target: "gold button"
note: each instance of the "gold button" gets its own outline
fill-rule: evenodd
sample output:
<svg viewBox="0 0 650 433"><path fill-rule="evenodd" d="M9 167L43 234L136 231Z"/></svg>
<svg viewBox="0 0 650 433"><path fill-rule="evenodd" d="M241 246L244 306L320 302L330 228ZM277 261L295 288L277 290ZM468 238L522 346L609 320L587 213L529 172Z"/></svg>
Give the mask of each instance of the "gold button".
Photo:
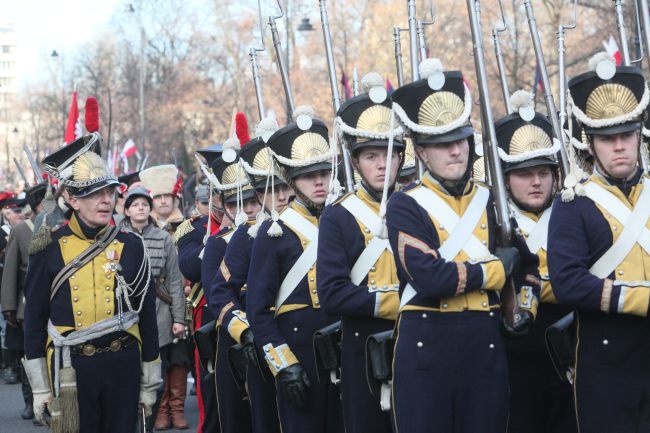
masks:
<svg viewBox="0 0 650 433"><path fill-rule="evenodd" d="M112 311L111 310L107 310L106 313L107 315L111 315Z"/></svg>
<svg viewBox="0 0 650 433"><path fill-rule="evenodd" d="M81 316L82 312L80 311L78 311L76 312L77 316Z"/></svg>
<svg viewBox="0 0 650 433"><path fill-rule="evenodd" d="M376 281L375 280L371 280L370 282L372 285L376 284Z"/></svg>
<svg viewBox="0 0 650 433"><path fill-rule="evenodd" d="M106 286L105 289L106 291L110 291L111 287L110 289L110 286Z"/></svg>
<svg viewBox="0 0 650 433"><path fill-rule="evenodd" d="M247 288L247 284L245 284L244 283L243 288Z"/></svg>
<svg viewBox="0 0 650 433"><path fill-rule="evenodd" d="M105 298L106 303L110 303L111 301L111 299L109 298Z"/></svg>
<svg viewBox="0 0 650 433"><path fill-rule="evenodd" d="M318 302L316 302L315 305L317 307L321 304Z"/></svg>
<svg viewBox="0 0 650 433"><path fill-rule="evenodd" d="M75 275L73 275L69 278L71 279L75 279Z"/></svg>
<svg viewBox="0 0 650 433"><path fill-rule="evenodd" d="M78 290L78 286L74 285L76 286L73 286L73 290L76 290L74 291Z"/></svg>
<svg viewBox="0 0 650 433"><path fill-rule="evenodd" d="M312 293L315 294L317 293L317 290L316 289L312 289Z"/></svg>
<svg viewBox="0 0 650 433"><path fill-rule="evenodd" d="M370 233L370 229L366 228L364 230L365 233Z"/></svg>
<svg viewBox="0 0 650 433"><path fill-rule="evenodd" d="M82 327L83 326L82 323L77 323L77 327Z"/></svg>
<svg viewBox="0 0 650 433"><path fill-rule="evenodd" d="M447 309L448 308L448 304L446 303L445 302L442 306L443 309Z"/></svg>
<svg viewBox="0 0 650 433"><path fill-rule="evenodd" d="M310 282L314 282L315 279L312 277L310 277L309 280Z"/></svg>
<svg viewBox="0 0 650 433"><path fill-rule="evenodd" d="M618 227L616 226L614 226L612 227L613 231L617 231L618 229Z"/></svg>
<svg viewBox="0 0 650 433"><path fill-rule="evenodd" d="M314 266L313 265L308 269L310 270L314 270Z"/></svg>
<svg viewBox="0 0 650 433"><path fill-rule="evenodd" d="M481 289L479 291L480 294L485 294L485 290Z"/></svg>
<svg viewBox="0 0 650 433"><path fill-rule="evenodd" d="M74 302L78 302L78 297L74 297L73 300Z"/></svg>
<svg viewBox="0 0 650 433"><path fill-rule="evenodd" d="M307 241L302 241L302 245L306 245L307 243Z"/></svg>
<svg viewBox="0 0 650 433"><path fill-rule="evenodd" d="M439 228L440 230L444 231L445 229L443 225L440 225Z"/></svg>
<svg viewBox="0 0 650 433"><path fill-rule="evenodd" d="M486 229L486 224L481 224L480 228L482 229Z"/></svg>
<svg viewBox="0 0 650 433"><path fill-rule="evenodd" d="M618 270L618 274L621 275L625 274L623 273L625 272L621 269L622 270Z"/></svg>
<svg viewBox="0 0 650 433"><path fill-rule="evenodd" d="M483 240L481 241L483 245L486 245L487 243L487 241L485 240Z"/></svg>
<svg viewBox="0 0 650 433"><path fill-rule="evenodd" d="M115 245L119 242L116 240L114 240L113 243Z"/></svg>
<svg viewBox="0 0 650 433"><path fill-rule="evenodd" d="M487 307L488 306L487 302L482 302L482 304L480 304L484 307Z"/></svg>
<svg viewBox="0 0 650 433"><path fill-rule="evenodd" d="M62 240L63 243L67 243L67 240L65 239Z"/></svg>
<svg viewBox="0 0 650 433"><path fill-rule="evenodd" d="M373 272L376 271L376 267L374 266L372 267L371 268L372 273Z"/></svg>

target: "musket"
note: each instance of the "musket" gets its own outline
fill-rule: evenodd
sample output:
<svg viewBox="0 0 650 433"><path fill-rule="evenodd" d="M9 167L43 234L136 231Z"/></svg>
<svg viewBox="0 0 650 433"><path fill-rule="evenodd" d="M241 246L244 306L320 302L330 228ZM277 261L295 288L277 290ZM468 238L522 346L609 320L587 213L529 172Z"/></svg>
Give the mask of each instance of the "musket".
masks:
<svg viewBox="0 0 650 433"><path fill-rule="evenodd" d="M111 152L111 144L112 116L112 97L110 87L110 85L107 90L108 94L108 127L106 145L107 152Z"/></svg>
<svg viewBox="0 0 650 433"><path fill-rule="evenodd" d="M540 71L547 110L547 114L552 124L555 137L562 141L563 133L562 127L559 122L557 111L554 101L547 69L545 62L540 38L532 5L532 0L524 0L524 4L537 62ZM565 146L560 146L560 150L558 153L561 173L564 179L569 173L569 164Z"/></svg>
<svg viewBox="0 0 650 433"><path fill-rule="evenodd" d="M506 31L508 27L505 18L502 0L498 0L499 8L500 8L501 20L498 24L493 27L492 32L492 37L497 64L501 85L504 103L507 114L511 114L513 111L510 100L510 93L508 84L507 73L505 67L504 59L500 44L499 33Z"/></svg>
<svg viewBox="0 0 650 433"><path fill-rule="evenodd" d="M479 0L466 0L472 36L474 60L478 84L481 112L484 154L490 173L491 184L494 197L499 240L500 246L511 246L513 242L513 234L512 225L509 215L508 201L502 168L499 157L495 128L492 114L488 83L488 77L484 59L483 38L478 10ZM502 302L505 308L507 302L512 311L504 311L506 319L512 323L516 321L517 304L513 284L507 283L501 293Z"/></svg>
<svg viewBox="0 0 650 433"><path fill-rule="evenodd" d="M277 1L280 11L280 15L274 16L270 16L268 21L271 32L274 47L279 70L280 70L282 80L286 99L287 109L287 116L290 120L295 109L295 105L287 68L284 57L282 53L282 48L276 23L276 21L284 16L284 11L279 0Z"/></svg>
<svg viewBox="0 0 650 433"><path fill-rule="evenodd" d="M319 0L319 6L325 46L328 70L332 95L332 102L335 117L341 104L338 86L337 77L334 60L331 36L327 9L326 0ZM341 142L341 152L343 159L343 164L345 176L345 187L347 192L353 192L355 183L353 170L348 150Z"/></svg>
<svg viewBox="0 0 650 433"><path fill-rule="evenodd" d="M260 32L261 44L262 48L252 47L250 48L249 53L251 64L254 83L259 116L260 121L265 117L265 110L259 70L257 60L257 53L265 51L264 34L264 29L262 19L261 0L258 0L258 11Z"/></svg>
<svg viewBox="0 0 650 433"><path fill-rule="evenodd" d="M567 120L566 101L566 95L567 87L565 57L566 57L565 34L565 30L575 29L577 24L577 0L574 0L573 5L573 13L571 23L567 25L560 23L558 27L557 35L558 43L558 57L559 79L559 123L563 128ZM565 135L563 133L558 139L562 142L566 149Z"/></svg>
<svg viewBox="0 0 650 433"><path fill-rule="evenodd" d="M640 67L642 66L641 63L644 57L644 52L642 39L642 35L643 31L642 29L641 20L639 0L635 0L635 15L636 29L637 33L635 35L635 44L637 47L637 53L639 57L635 59L630 62L632 64L636 64Z"/></svg>
<svg viewBox="0 0 650 433"><path fill-rule="evenodd" d="M418 81L420 78L419 72L418 53L417 23L416 14L416 4L415 0L408 0L407 5L409 40L411 71L411 78L412 82ZM424 171L424 164L418 159L418 176L422 178Z"/></svg>
<svg viewBox="0 0 650 433"><path fill-rule="evenodd" d="M628 45L627 34L623 12L623 0L614 0L614 9L615 9L617 25L619 33L621 44L623 63L626 67L630 65L630 57Z"/></svg>
<svg viewBox="0 0 650 433"><path fill-rule="evenodd" d="M430 20L417 20L417 28L416 32L418 37L418 44L420 55L420 61L426 60L427 56L427 49L425 37L425 27L429 25L433 25L435 22L435 15L434 11L433 0L429 0L429 6Z"/></svg>
<svg viewBox="0 0 650 433"><path fill-rule="evenodd" d="M43 177L43 173L36 161L31 151L28 146L24 143L23 150L27 157L29 163L33 171L34 175L36 179L36 183L39 183Z"/></svg>
<svg viewBox="0 0 650 433"><path fill-rule="evenodd" d="M23 180L25 183L26 188L30 188L32 186L31 185L26 176L20 164L16 158L14 157L13 156L13 160L19 173L23 179Z"/></svg>
<svg viewBox="0 0 650 433"><path fill-rule="evenodd" d="M393 27L393 32L395 56L397 75L397 83L400 88L404 84L404 75L402 58L401 41L401 33L402 29L398 27Z"/></svg>
<svg viewBox="0 0 650 433"><path fill-rule="evenodd" d="M353 72L353 96L358 96L359 94L359 79L357 67L354 67Z"/></svg>

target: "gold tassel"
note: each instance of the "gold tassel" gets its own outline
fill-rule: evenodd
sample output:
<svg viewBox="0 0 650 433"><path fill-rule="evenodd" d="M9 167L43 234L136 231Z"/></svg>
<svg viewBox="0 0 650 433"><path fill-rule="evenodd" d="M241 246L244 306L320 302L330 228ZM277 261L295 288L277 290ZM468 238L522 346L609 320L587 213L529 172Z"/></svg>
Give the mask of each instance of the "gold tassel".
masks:
<svg viewBox="0 0 650 433"><path fill-rule="evenodd" d="M61 412L63 415L63 420L62 425L63 429L63 433L78 433L79 429L79 408L77 394L76 374L73 367L65 367L60 370L60 400Z"/></svg>
<svg viewBox="0 0 650 433"><path fill-rule="evenodd" d="M63 415L62 417L60 398L58 397L53 397L51 401L48 405L49 411L51 416L50 427L52 433L64 433L63 420Z"/></svg>

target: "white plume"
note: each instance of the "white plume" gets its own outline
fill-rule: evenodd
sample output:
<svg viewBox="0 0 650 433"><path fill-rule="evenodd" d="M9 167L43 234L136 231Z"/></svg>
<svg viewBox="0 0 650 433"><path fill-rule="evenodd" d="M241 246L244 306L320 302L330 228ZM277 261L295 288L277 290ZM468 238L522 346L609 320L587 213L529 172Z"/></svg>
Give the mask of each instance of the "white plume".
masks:
<svg viewBox="0 0 650 433"><path fill-rule="evenodd" d="M376 87L383 87L384 83L383 79L379 73L375 72L370 72L363 77L361 83L363 88L365 92L369 92L371 88Z"/></svg>
<svg viewBox="0 0 650 433"><path fill-rule="evenodd" d="M305 115L311 118L314 118L315 114L313 107L306 105L301 105L296 108L293 113L293 120L297 119L300 115Z"/></svg>
<svg viewBox="0 0 650 433"><path fill-rule="evenodd" d="M610 54L604 51L602 51L592 56L588 63L590 71L595 71L598 64L604 61L609 61L615 65L616 61L614 57Z"/></svg>
<svg viewBox="0 0 650 433"><path fill-rule="evenodd" d="M442 63L439 59L435 58L429 58L422 61L419 65L419 71L421 79L427 79L431 75L437 72L443 72L444 70Z"/></svg>
<svg viewBox="0 0 650 433"><path fill-rule="evenodd" d="M534 107L534 95L530 92L523 90L518 90L512 94L510 98L510 102L512 106L514 112L518 112L520 108L527 107Z"/></svg>

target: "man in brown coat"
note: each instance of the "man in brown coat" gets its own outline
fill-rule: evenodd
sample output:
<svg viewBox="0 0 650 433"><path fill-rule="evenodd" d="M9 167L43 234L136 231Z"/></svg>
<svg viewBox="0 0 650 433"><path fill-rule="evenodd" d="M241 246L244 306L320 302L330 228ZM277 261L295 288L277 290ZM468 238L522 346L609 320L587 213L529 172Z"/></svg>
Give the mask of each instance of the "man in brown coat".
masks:
<svg viewBox="0 0 650 433"><path fill-rule="evenodd" d="M0 286L0 304L2 308L2 313L7 323L6 338L7 349L15 350L21 359L24 354L24 339L23 326L24 302L23 285L27 269L29 253L29 246L33 235L34 227L33 219L26 219L13 226L8 237L5 253L4 271L2 275L2 282ZM25 406L20 416L24 419L34 419L31 389L23 368L22 363L18 362L18 366ZM33 211L32 218L43 211L42 201L48 184L42 183L26 190L27 202ZM37 420L33 423L41 425Z"/></svg>

